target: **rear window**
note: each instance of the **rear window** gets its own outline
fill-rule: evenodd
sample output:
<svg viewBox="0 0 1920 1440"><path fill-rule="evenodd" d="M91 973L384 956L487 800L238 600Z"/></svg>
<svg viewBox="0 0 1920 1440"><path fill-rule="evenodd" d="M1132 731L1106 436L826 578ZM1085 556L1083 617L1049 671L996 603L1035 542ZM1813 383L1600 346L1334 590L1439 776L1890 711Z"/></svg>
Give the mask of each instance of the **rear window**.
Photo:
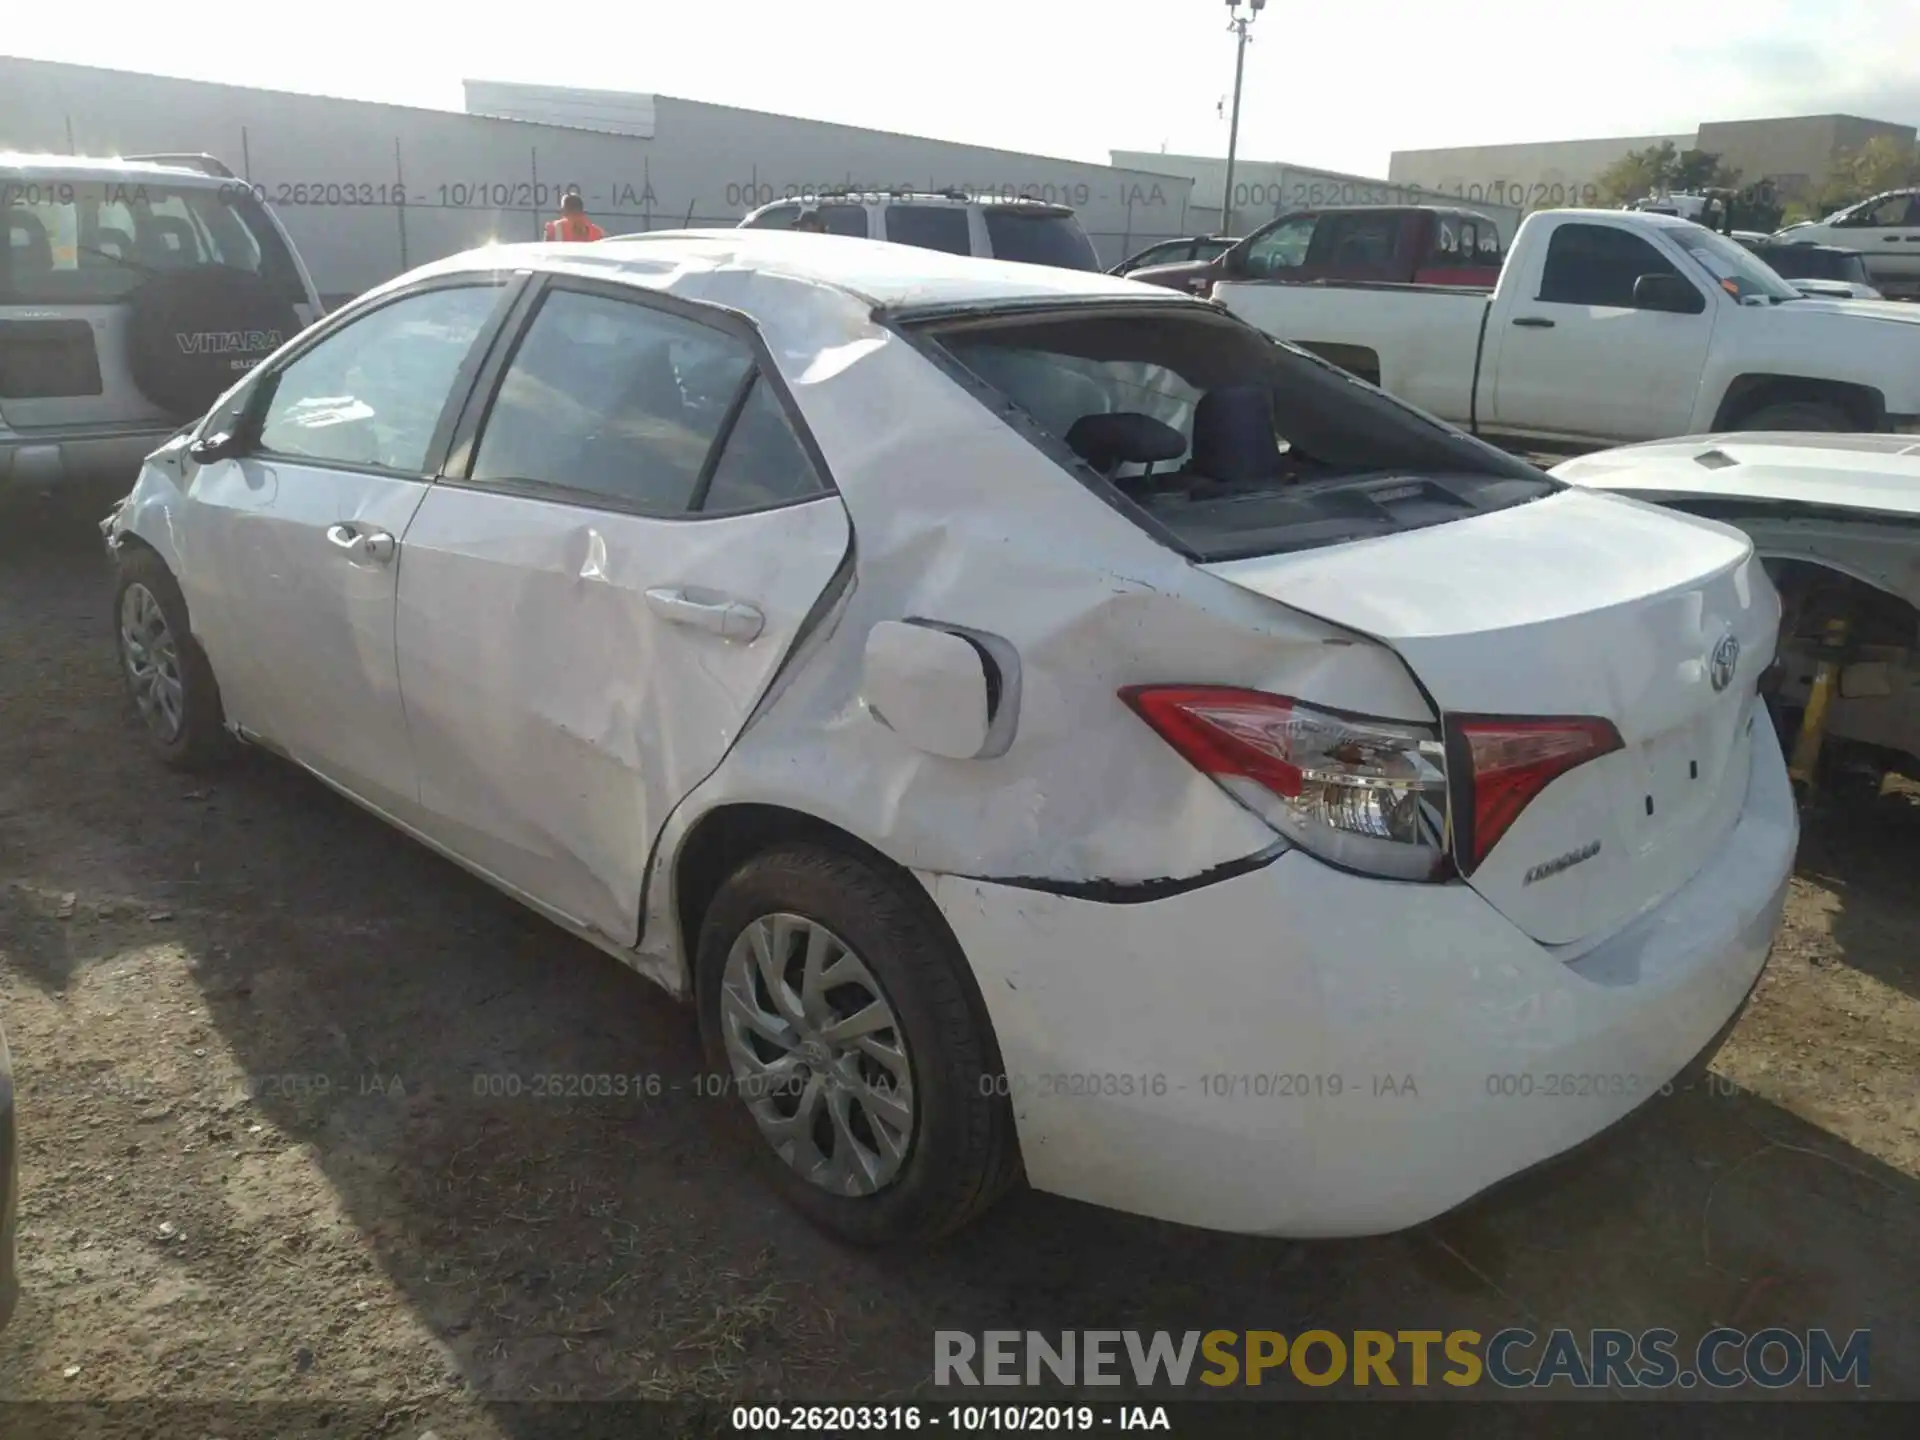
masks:
<svg viewBox="0 0 1920 1440"><path fill-rule="evenodd" d="M960 255L969 255L972 251L967 210L960 206L904 205L888 205L886 212L886 238L890 241Z"/></svg>
<svg viewBox="0 0 1920 1440"><path fill-rule="evenodd" d="M0 304L110 303L122 299L154 274L196 268L228 268L267 278L293 303L306 299L290 254L253 196L239 183L217 187L176 187L145 181L0 180L7 244L0 270Z"/></svg>
<svg viewBox="0 0 1920 1440"><path fill-rule="evenodd" d="M1069 213L1048 213L989 207L983 211L993 256L998 259L1094 272L1100 268L1095 249L1076 217ZM1180 257L1168 256L1169 261Z"/></svg>
<svg viewBox="0 0 1920 1440"><path fill-rule="evenodd" d="M1817 279L1865 284L1870 283L1861 254L1834 250L1825 250L1810 246L1778 246L1758 248L1755 253L1778 274L1788 279Z"/></svg>
<svg viewBox="0 0 1920 1440"><path fill-rule="evenodd" d="M1140 311L1090 309L1017 321L951 321L934 325L930 337L1003 403L995 407L1030 438L1083 478L1118 489L1149 528L1197 559L1214 560L1308 548L1436 524L1525 502L1562 487L1543 472L1403 405L1315 357L1284 347L1229 317L1154 307Z"/></svg>

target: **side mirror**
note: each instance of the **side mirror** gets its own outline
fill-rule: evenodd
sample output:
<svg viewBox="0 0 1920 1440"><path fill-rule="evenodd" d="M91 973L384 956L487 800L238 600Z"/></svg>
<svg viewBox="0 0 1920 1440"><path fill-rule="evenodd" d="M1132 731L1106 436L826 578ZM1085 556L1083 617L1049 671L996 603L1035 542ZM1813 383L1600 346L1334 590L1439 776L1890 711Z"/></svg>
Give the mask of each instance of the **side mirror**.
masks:
<svg viewBox="0 0 1920 1440"><path fill-rule="evenodd" d="M1705 307L1698 291L1680 276L1669 274L1643 274L1636 279L1632 290L1635 309L1667 313L1688 314L1701 313Z"/></svg>
<svg viewBox="0 0 1920 1440"><path fill-rule="evenodd" d="M191 442L187 448L188 455L197 464L203 465L213 463L236 456L242 451L242 437L233 430L223 430Z"/></svg>

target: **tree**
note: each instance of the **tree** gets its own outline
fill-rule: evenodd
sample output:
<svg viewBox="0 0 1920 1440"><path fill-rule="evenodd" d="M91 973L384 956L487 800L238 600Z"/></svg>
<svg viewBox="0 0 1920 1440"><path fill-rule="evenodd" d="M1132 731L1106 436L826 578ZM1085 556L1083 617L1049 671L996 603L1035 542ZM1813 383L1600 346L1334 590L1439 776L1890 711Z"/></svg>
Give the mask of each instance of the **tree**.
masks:
<svg viewBox="0 0 1920 1440"><path fill-rule="evenodd" d="M1708 188L1731 188L1738 183L1739 171L1722 166L1719 155L1694 149L1679 152L1670 140L1638 151L1630 151L1596 177L1596 186L1606 203L1625 204L1664 190L1696 194Z"/></svg>
<svg viewBox="0 0 1920 1440"><path fill-rule="evenodd" d="M1920 184L1920 151L1911 143L1903 143L1889 136L1879 136L1838 157L1828 178L1817 193L1815 207L1817 214L1829 214L1885 191Z"/></svg>

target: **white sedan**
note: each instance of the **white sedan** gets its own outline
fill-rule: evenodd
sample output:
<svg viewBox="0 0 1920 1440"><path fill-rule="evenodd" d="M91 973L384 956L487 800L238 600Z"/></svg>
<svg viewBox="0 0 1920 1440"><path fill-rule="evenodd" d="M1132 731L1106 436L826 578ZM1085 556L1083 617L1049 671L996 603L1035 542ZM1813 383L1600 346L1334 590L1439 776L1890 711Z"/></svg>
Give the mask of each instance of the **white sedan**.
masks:
<svg viewBox="0 0 1920 1440"><path fill-rule="evenodd" d="M370 293L290 342L149 463L105 529L118 575L118 651L149 741L170 764L206 764L235 737L276 752L694 1004L730 1113L776 1185L817 1223L859 1241L926 1238L962 1225L1015 1183L1201 1227L1296 1236L1378 1233L1418 1223L1620 1119L1715 1043L1757 981L1779 917L1798 829L1782 759L1755 692L1774 649L1780 605L1746 538L1728 527L1562 484L1193 299L1121 279L818 235L730 230L480 250L429 265Z"/></svg>

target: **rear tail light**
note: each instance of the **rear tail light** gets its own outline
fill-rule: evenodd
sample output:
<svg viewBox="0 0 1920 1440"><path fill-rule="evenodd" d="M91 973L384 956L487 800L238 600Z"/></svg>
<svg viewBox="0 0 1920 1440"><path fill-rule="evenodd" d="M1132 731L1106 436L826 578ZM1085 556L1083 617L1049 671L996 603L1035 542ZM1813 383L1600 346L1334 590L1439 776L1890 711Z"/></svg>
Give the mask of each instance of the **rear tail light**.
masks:
<svg viewBox="0 0 1920 1440"><path fill-rule="evenodd" d="M1552 780L1584 763L1622 748L1623 741L1611 721L1589 717L1519 718L1461 716L1449 721L1449 757L1461 780L1464 794L1454 813L1453 839L1456 862L1463 875L1472 873L1528 805Z"/></svg>
<svg viewBox="0 0 1920 1440"><path fill-rule="evenodd" d="M1191 763L1286 837L1323 859L1347 868L1396 879L1423 880L1439 877L1446 865L1447 782L1443 744L1431 728L1319 710L1291 698L1226 686L1138 686L1121 689L1120 697Z"/></svg>
<svg viewBox="0 0 1920 1440"><path fill-rule="evenodd" d="M1528 805L1554 778L1623 746L1616 727L1603 717L1450 717L1444 744L1431 727L1328 711L1264 692L1221 686L1134 686L1121 689L1120 697L1187 760L1287 838L1324 860L1358 871L1404 880L1440 879L1451 870L1471 875Z"/></svg>

